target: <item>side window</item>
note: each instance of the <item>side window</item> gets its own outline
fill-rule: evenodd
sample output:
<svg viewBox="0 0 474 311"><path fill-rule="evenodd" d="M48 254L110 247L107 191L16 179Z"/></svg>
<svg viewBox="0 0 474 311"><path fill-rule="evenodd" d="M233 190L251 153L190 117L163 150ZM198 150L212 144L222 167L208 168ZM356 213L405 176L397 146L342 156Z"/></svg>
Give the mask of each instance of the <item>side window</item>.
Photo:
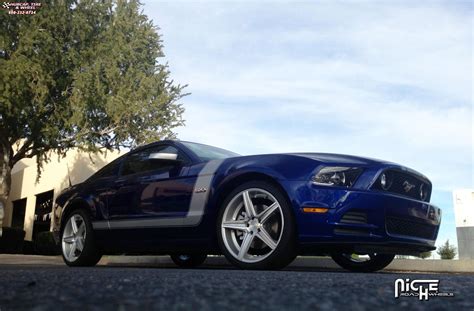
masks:
<svg viewBox="0 0 474 311"><path fill-rule="evenodd" d="M93 177L94 179L112 177L117 176L119 172L120 164L121 161L116 161L107 165L97 172Z"/></svg>
<svg viewBox="0 0 474 311"><path fill-rule="evenodd" d="M132 154L127 157L123 166L122 175L128 175L145 172L147 171L164 170L173 168L176 164L170 161L149 159L151 153L160 153L177 154L177 159L186 162L187 160L184 155L179 152L175 147L167 145L160 146L149 148Z"/></svg>

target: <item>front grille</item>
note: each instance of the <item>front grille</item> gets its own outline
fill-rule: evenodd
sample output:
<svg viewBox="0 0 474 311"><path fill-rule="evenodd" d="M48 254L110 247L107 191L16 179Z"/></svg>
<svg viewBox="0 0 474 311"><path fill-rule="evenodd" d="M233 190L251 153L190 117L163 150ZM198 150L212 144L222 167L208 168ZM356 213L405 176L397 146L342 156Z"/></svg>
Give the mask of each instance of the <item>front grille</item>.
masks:
<svg viewBox="0 0 474 311"><path fill-rule="evenodd" d="M390 169L385 171L378 177L377 181L373 184L372 189L389 192L412 198L418 200L429 202L431 194L431 183L426 179L414 174L407 172L396 170L394 169ZM384 188L382 185L381 178L385 175L386 183Z"/></svg>
<svg viewBox="0 0 474 311"><path fill-rule="evenodd" d="M343 216L340 221L341 223L352 224L367 224L367 213L363 212L358 212L350 211L343 215Z"/></svg>
<svg viewBox="0 0 474 311"><path fill-rule="evenodd" d="M391 234L408 236L433 240L436 234L437 226L404 219L395 217L386 217L386 228L388 233Z"/></svg>

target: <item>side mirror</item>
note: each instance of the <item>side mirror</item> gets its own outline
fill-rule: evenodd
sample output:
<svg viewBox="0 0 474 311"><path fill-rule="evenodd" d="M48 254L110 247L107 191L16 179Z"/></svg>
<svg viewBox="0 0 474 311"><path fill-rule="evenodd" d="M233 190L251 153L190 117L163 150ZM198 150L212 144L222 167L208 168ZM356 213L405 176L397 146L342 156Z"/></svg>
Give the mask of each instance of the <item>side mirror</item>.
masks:
<svg viewBox="0 0 474 311"><path fill-rule="evenodd" d="M169 153L151 153L148 158L150 160L164 160L173 161L177 161L177 154Z"/></svg>

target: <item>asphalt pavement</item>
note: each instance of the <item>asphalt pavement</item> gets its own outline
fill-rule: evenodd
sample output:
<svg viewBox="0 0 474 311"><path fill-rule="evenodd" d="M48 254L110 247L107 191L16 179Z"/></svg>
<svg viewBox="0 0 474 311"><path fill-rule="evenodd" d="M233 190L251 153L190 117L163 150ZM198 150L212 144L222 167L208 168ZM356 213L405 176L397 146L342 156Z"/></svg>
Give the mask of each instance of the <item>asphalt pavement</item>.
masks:
<svg viewBox="0 0 474 311"><path fill-rule="evenodd" d="M44 310L103 310L148 310L152 309L173 310L386 310L405 308L413 310L474 310L474 301L472 297L474 286L474 274L432 274L383 272L377 273L352 273L343 271L294 268L290 270L276 271L245 271L229 268L206 266L202 268L189 270L170 267L99 266L92 268L71 268L59 265L0 265L0 311L25 309ZM416 297L406 297L394 298L394 283L397 278L420 279L440 279L439 288L440 292L453 292L455 297L432 297L427 301L421 301Z"/></svg>

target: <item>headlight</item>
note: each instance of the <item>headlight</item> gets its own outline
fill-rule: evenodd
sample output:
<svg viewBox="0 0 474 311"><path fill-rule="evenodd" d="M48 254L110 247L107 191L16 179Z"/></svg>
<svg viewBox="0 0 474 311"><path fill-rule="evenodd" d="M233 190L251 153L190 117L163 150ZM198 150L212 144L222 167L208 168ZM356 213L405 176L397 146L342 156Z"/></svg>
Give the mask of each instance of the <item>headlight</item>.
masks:
<svg viewBox="0 0 474 311"><path fill-rule="evenodd" d="M312 182L319 185L339 186L344 187L351 187L355 182L358 177L362 171L362 168L342 167L324 167L312 178Z"/></svg>
<svg viewBox="0 0 474 311"><path fill-rule="evenodd" d="M419 192L420 198L422 201L426 201L426 200L428 196L428 191L426 190L426 186L423 184L422 183L419 189Z"/></svg>
<svg viewBox="0 0 474 311"><path fill-rule="evenodd" d="M389 172L385 172L380 175L380 185L382 189L386 191L391 187L393 182L393 178L391 174Z"/></svg>

